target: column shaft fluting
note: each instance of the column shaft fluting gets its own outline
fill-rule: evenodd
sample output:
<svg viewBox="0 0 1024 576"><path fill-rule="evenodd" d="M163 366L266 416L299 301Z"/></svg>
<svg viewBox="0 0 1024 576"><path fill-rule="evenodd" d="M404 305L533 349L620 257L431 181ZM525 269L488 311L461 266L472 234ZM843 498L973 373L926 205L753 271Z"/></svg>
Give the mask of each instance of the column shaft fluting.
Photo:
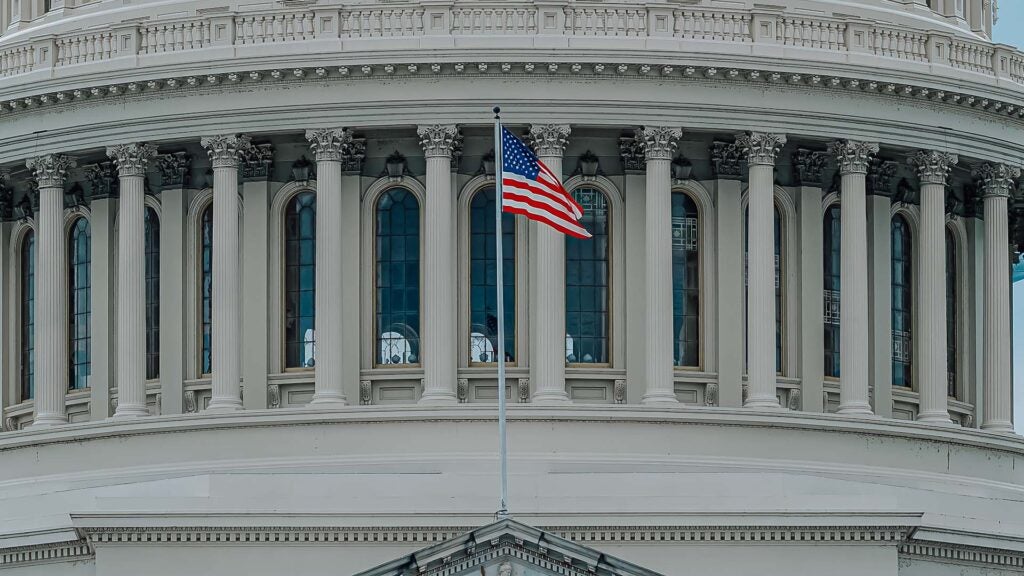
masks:
<svg viewBox="0 0 1024 576"><path fill-rule="evenodd" d="M453 125L419 126L418 133L426 158L426 189L424 231L424 258L423 347L424 389L419 403L436 404L457 403L456 387L457 383L457 335L455 329L457 288L454 249L453 196L451 173L451 159L455 143L459 135L457 127Z"/></svg>
<svg viewBox="0 0 1024 576"><path fill-rule="evenodd" d="M342 196L341 183L343 154L352 137L348 131L339 130L309 130L306 135L317 160L316 222L315 287L315 337L316 355L314 393L311 405L346 405L347 400L344 392L342 338L344 324L342 299L343 281L341 256L343 252L342 233Z"/></svg>
<svg viewBox="0 0 1024 576"><path fill-rule="evenodd" d="M241 373L240 352L240 291L238 184L239 153L251 145L248 136L219 136L203 139L202 143L209 151L213 165L214 178L213 193L212 350L212 397L207 409L211 411L232 411L242 409L240 382Z"/></svg>
<svg viewBox="0 0 1024 576"><path fill-rule="evenodd" d="M537 277L536 306L532 316L537 324L534 331L535 341L533 362L535 379L532 401L536 403L563 403L569 400L565 383L566 344L565 307L565 250L566 236L544 224L536 224L537 254L536 271ZM562 176L562 157L570 131L569 125L533 125L531 131L534 147L539 159L556 175Z"/></svg>
<svg viewBox="0 0 1024 576"><path fill-rule="evenodd" d="M671 159L678 141L682 134L680 128L646 127L637 131L637 138L644 143L646 159L645 264L645 310L647 342L645 353L645 371L646 389L642 399L642 403L675 403L673 350L676 339L673 330L673 308L672 289L673 285L672 246Z"/></svg>
<svg viewBox="0 0 1024 576"><path fill-rule="evenodd" d="M1015 180L1020 174L1019 169L1001 165L985 164L976 171L983 181L984 203L984 275L983 360L983 400L984 414L982 428L996 432L1013 432L1012 414L1012 400L1010 302L1010 287L1008 241L1008 200Z"/></svg>
<svg viewBox="0 0 1024 576"><path fill-rule="evenodd" d="M36 373L34 406L35 406L34 426L47 426L67 423L65 397L68 388L68 376L67 372L68 350L64 295L67 288L63 223L63 205L64 183L67 169L74 166L74 161L63 155L49 155L28 160L27 167L34 171L39 185L39 208L37 224L37 251L35 297L36 323L35 361Z"/></svg>
<svg viewBox="0 0 1024 576"><path fill-rule="evenodd" d="M917 291L921 301L917 304L915 348L919 353L915 366L919 376L918 385L920 400L917 420L924 422L950 424L947 400L945 232L945 199L946 177L957 159L954 155L933 151L921 151L912 158L921 178L920 221Z"/></svg>
<svg viewBox="0 0 1024 576"><path fill-rule="evenodd" d="M776 287L774 245L774 160L786 140L785 136L763 133L752 133L738 136L737 143L747 155L749 170L748 219L748 245L747 268L748 272L747 331L748 392L744 406L756 408L780 408L776 390Z"/></svg>
<svg viewBox="0 0 1024 576"><path fill-rule="evenodd" d="M107 153L117 164L120 178L118 220L119 231L118 247L117 384L118 400L115 417L132 417L149 415L146 403L146 368L145 251L145 171L147 163L157 153L155 148L145 144L132 144L109 148Z"/></svg>

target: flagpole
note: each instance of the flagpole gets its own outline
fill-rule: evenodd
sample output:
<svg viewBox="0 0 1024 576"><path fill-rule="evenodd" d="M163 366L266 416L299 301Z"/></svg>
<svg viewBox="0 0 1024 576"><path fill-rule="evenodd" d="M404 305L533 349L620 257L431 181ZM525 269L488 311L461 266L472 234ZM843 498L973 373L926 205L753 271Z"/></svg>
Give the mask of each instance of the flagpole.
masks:
<svg viewBox="0 0 1024 576"><path fill-rule="evenodd" d="M493 110L495 117L495 163L496 197L495 201L496 213L496 289L497 311L497 365L499 414L498 415L500 474L500 507L496 514L497 519L511 518L508 506L508 464L506 408L505 345L504 314L505 316L504 300L503 256L502 179L503 156L502 151L500 108L496 106Z"/></svg>

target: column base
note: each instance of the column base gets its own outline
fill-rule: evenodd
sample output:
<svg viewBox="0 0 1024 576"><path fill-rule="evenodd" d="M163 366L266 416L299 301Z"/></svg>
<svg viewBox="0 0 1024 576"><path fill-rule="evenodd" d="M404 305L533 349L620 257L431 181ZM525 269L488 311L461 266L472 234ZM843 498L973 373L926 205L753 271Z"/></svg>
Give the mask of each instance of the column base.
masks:
<svg viewBox="0 0 1024 576"><path fill-rule="evenodd" d="M447 391L426 391L421 397L417 403L421 405L453 405L458 403L457 395L453 392Z"/></svg>
<svg viewBox="0 0 1024 576"><path fill-rule="evenodd" d="M837 411L838 414L860 416L874 416L871 406L866 402L852 402L848 404L841 403Z"/></svg>
<svg viewBox="0 0 1024 576"><path fill-rule="evenodd" d="M243 408L241 400L237 398L213 398L206 409L205 412L232 412L244 410Z"/></svg>
<svg viewBox="0 0 1024 576"><path fill-rule="evenodd" d="M124 405L119 403L115 412L112 418L117 419L122 419L144 417L150 415L148 410L145 406L135 405Z"/></svg>
<svg viewBox="0 0 1024 576"><path fill-rule="evenodd" d="M758 397L754 396L750 396L744 403L742 407L747 408L779 410L783 409L777 397L773 396Z"/></svg>
<svg viewBox="0 0 1024 576"><path fill-rule="evenodd" d="M641 399L641 404L648 405L662 405L677 404L679 403L677 398L673 392L666 390L659 390L645 393Z"/></svg>
<svg viewBox="0 0 1024 576"><path fill-rule="evenodd" d="M1012 423L1007 421L994 421L992 422L986 422L982 424L981 429L987 432L1006 434L1016 434Z"/></svg>
<svg viewBox="0 0 1024 576"><path fill-rule="evenodd" d="M328 392L324 393L315 393L313 398L307 406L326 407L344 407L348 405L347 399L343 394L336 392Z"/></svg>
<svg viewBox="0 0 1024 576"><path fill-rule="evenodd" d="M539 391L533 394L531 398L531 403L544 405L545 404L551 405L566 404L571 403L567 393L564 391L552 390L554 391Z"/></svg>
<svg viewBox="0 0 1024 576"><path fill-rule="evenodd" d="M946 411L933 411L931 412L920 412L915 420L918 422L947 426L956 426Z"/></svg>
<svg viewBox="0 0 1024 576"><path fill-rule="evenodd" d="M36 416L29 428L42 428L54 426L58 426L68 424L68 421L66 415L51 414L47 414L43 413Z"/></svg>

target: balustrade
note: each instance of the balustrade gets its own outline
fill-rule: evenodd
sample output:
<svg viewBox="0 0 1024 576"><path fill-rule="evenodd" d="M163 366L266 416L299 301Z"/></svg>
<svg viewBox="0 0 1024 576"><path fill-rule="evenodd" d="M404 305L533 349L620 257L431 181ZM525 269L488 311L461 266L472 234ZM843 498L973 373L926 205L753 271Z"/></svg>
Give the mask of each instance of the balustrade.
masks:
<svg viewBox="0 0 1024 576"><path fill-rule="evenodd" d="M32 70L35 57L35 50L33 46L20 46L6 50L0 51L0 76L9 76L16 75L28 72Z"/></svg>
<svg viewBox="0 0 1024 576"><path fill-rule="evenodd" d="M994 74L993 59L994 51L992 47L963 41L957 41L952 43L950 55L950 61L952 66L958 68L983 73L990 74Z"/></svg>
<svg viewBox="0 0 1024 576"><path fill-rule="evenodd" d="M140 54L150 54L203 48L211 44L211 27L209 21L205 20L186 22L170 23L141 26L139 32L141 42L140 49Z"/></svg>
<svg viewBox="0 0 1024 576"><path fill-rule="evenodd" d="M90 34L78 34L57 39L56 43L57 51L56 65L61 66L110 59L118 54L116 43L113 32L101 32Z"/></svg>
<svg viewBox="0 0 1024 576"><path fill-rule="evenodd" d="M697 11L676 11L674 15L675 21L675 35L685 39L708 40L714 40L730 42L748 42L752 41L750 29L750 14Z"/></svg>
<svg viewBox="0 0 1024 576"><path fill-rule="evenodd" d="M493 8L453 8L451 34L475 35L484 34L537 34L537 9L530 7Z"/></svg>

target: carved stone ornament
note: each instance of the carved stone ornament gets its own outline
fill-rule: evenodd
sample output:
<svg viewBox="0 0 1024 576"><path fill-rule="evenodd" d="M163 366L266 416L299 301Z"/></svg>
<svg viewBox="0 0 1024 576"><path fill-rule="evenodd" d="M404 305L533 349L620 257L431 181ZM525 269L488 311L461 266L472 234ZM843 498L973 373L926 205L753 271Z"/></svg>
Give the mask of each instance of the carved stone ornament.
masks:
<svg viewBox="0 0 1024 576"><path fill-rule="evenodd" d="M156 166L161 176L161 186L166 187L187 186L189 183L192 159L191 155L183 151L167 154L157 156Z"/></svg>
<svg viewBox="0 0 1024 576"><path fill-rule="evenodd" d="M837 140L829 143L828 148L830 154L835 157L841 174L867 174L870 160L880 149L879 144L852 140Z"/></svg>
<svg viewBox="0 0 1024 576"><path fill-rule="evenodd" d="M120 182L116 163L107 161L91 165L85 167L86 177L90 184L91 190L91 196L93 199L114 198L119 195Z"/></svg>
<svg viewBox="0 0 1024 576"><path fill-rule="evenodd" d="M460 131L452 144L452 148L450 164L450 168L452 172L458 172L460 166L463 153L464 143L464 138Z"/></svg>
<svg viewBox="0 0 1024 576"><path fill-rule="evenodd" d="M787 141L787 135L762 132L747 132L736 135L736 144L742 154L746 157L748 165L761 165L774 166L778 154Z"/></svg>
<svg viewBox="0 0 1024 576"><path fill-rule="evenodd" d="M915 153L909 158L909 163L916 168L922 184L930 184L945 185L952 168L959 162L957 154L931 150L923 150Z"/></svg>
<svg viewBox="0 0 1024 576"><path fill-rule="evenodd" d="M1012 167L1002 164L984 163L974 169L974 174L981 182L984 196L1005 197L1009 197L1017 179L1020 177L1020 169L1016 167Z"/></svg>
<svg viewBox="0 0 1024 576"><path fill-rule="evenodd" d="M675 152L679 140L682 136L682 130L679 128L654 126L656 127L645 127L636 129L636 135L637 139L642 141L644 150L646 160L671 160Z"/></svg>
<svg viewBox="0 0 1024 576"><path fill-rule="evenodd" d="M241 170L241 176L243 180L261 180L269 178L273 162L274 150L272 144L267 143L247 147L240 152Z"/></svg>
<svg viewBox="0 0 1024 576"><path fill-rule="evenodd" d="M892 196L891 188L892 182L897 173L898 163L891 161L886 161L876 157L870 158L867 175L867 184L868 192L875 195Z"/></svg>
<svg viewBox="0 0 1024 576"><path fill-rule="evenodd" d="M252 146L250 137L246 135L216 135L218 136L203 137L200 142L202 147L207 149L209 156L214 168L237 168L240 161L240 153Z"/></svg>
<svg viewBox="0 0 1024 576"><path fill-rule="evenodd" d="M705 386L704 402L705 406L713 407L718 406L719 400L719 385L715 382L710 382Z"/></svg>
<svg viewBox="0 0 1024 576"><path fill-rule="evenodd" d="M270 384L267 389L268 393L268 408L275 409L281 407L281 398L279 384Z"/></svg>
<svg viewBox="0 0 1024 576"><path fill-rule="evenodd" d="M184 399L184 409L185 413L197 413L197 404L195 392L191 390L184 391L183 401Z"/></svg>
<svg viewBox="0 0 1024 576"><path fill-rule="evenodd" d="M801 397L801 393L800 389L792 389L788 391L787 401L787 405L788 409L793 411L797 411L801 410L802 406Z"/></svg>
<svg viewBox="0 0 1024 576"><path fill-rule="evenodd" d="M342 172L357 173L361 173L366 154L366 142L364 138L353 138L348 144L345 154L343 155L342 168Z"/></svg>
<svg viewBox="0 0 1024 576"><path fill-rule="evenodd" d="M464 378L460 378L457 382L457 398L459 403L466 403L468 399L469 380Z"/></svg>
<svg viewBox="0 0 1024 576"><path fill-rule="evenodd" d="M162 393L156 393L155 396L155 415L162 415Z"/></svg>
<svg viewBox="0 0 1024 576"><path fill-rule="evenodd" d="M797 183L802 186L821 186L823 182L823 171L827 164L829 159L829 154L825 152L802 149L798 149L793 155L792 160Z"/></svg>
<svg viewBox="0 0 1024 576"><path fill-rule="evenodd" d="M0 170L0 219L9 220L13 217L14 199L14 191L9 170Z"/></svg>
<svg viewBox="0 0 1024 576"><path fill-rule="evenodd" d="M118 398L115 396L109 399L110 414L115 414L118 406Z"/></svg>
<svg viewBox="0 0 1024 576"><path fill-rule="evenodd" d="M157 147L147 143L133 143L113 146L106 149L107 156L113 160L116 166L120 177L144 176L150 160L157 156Z"/></svg>
<svg viewBox="0 0 1024 576"><path fill-rule="evenodd" d="M631 137L623 137L619 139L619 149L623 167L625 172L644 172L646 161L644 151L643 143L640 139Z"/></svg>
<svg viewBox="0 0 1024 576"><path fill-rule="evenodd" d="M616 379L613 384L613 396L615 404L624 404L626 401L626 388L627 384L625 379Z"/></svg>
<svg viewBox="0 0 1024 576"><path fill-rule="evenodd" d="M741 391L741 396L742 404L746 404L748 398L749 390L749 384L743 383Z"/></svg>
<svg viewBox="0 0 1024 576"><path fill-rule="evenodd" d="M511 564L507 561L503 561L499 567L498 572L498 576L512 576L513 572Z"/></svg>
<svg viewBox="0 0 1024 576"><path fill-rule="evenodd" d="M567 145L571 129L569 125L561 124L541 124L539 125L532 125L529 130L529 142L535 153L540 157L561 157Z"/></svg>
<svg viewBox="0 0 1024 576"><path fill-rule="evenodd" d="M343 161L347 146L352 140L352 134L348 129L340 128L338 129L319 129L307 130L305 135L310 144L310 148L318 162L323 161L332 161L339 162Z"/></svg>
<svg viewBox="0 0 1024 576"><path fill-rule="evenodd" d="M530 378L519 378L517 384L518 403L528 403L530 400Z"/></svg>
<svg viewBox="0 0 1024 576"><path fill-rule="evenodd" d="M25 164L33 173L40 189L49 188L63 188L68 170L78 165L75 159L63 154L51 154L28 159Z"/></svg>
<svg viewBox="0 0 1024 576"><path fill-rule="evenodd" d="M452 156L455 143L459 136L459 130L457 126L453 124L444 125L440 124L426 125L417 127L417 133L426 158L440 157L451 158Z"/></svg>
<svg viewBox="0 0 1024 576"><path fill-rule="evenodd" d="M741 166L742 155L740 149L735 143L717 142L713 142L710 148L710 156L713 175L717 179L738 180L742 177Z"/></svg>
<svg viewBox="0 0 1024 576"><path fill-rule="evenodd" d="M359 392L360 404L365 405L370 405L372 402L372 382L369 380L361 380L360 385Z"/></svg>

